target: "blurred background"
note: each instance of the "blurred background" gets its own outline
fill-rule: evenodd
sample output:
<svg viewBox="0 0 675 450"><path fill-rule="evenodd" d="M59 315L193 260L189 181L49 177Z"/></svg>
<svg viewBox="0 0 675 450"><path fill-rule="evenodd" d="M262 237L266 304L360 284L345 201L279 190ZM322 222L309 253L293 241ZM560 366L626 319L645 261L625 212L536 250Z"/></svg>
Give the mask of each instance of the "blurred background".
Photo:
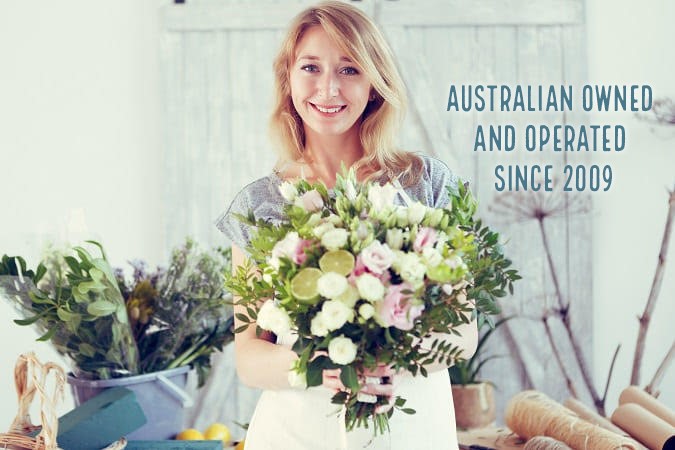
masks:
<svg viewBox="0 0 675 450"><path fill-rule="evenodd" d="M139 257L153 265L165 263L171 249L189 235L208 245L228 244L212 224L244 184L269 173L276 157L266 135L272 88L271 62L287 19L310 2L257 2L202 0L176 4L167 0L65 1L7 0L0 1L0 173L5 199L1 210L0 253L25 256L31 268L37 265L46 242L78 242L92 238L102 241L114 267ZM514 296L503 300L505 312L524 316L493 339L493 353L508 355L486 366L485 377L497 381L500 409L513 392L533 386L562 401L569 393L547 346L534 344L543 334L538 315L557 300L536 222L518 221L497 207L504 202L494 193L492 171L497 163L564 163L560 155L473 154L473 134L478 123L554 123L623 124L627 133L626 150L617 154L567 156L572 163L612 164L613 182L610 191L558 199L565 207L545 224L564 298L570 305L573 331L580 342L596 389L602 394L615 346L622 344L605 404L608 412L616 406L619 392L629 384L639 316L645 307L656 268L668 207L668 192L675 184L675 127L660 126L628 112L555 115L445 112L449 84L650 84L655 98L675 98L674 3L667 0L649 0L638 7L629 0L562 0L539 2L448 1L354 1L380 23L396 54L410 94L411 110L401 136L404 148L433 154L471 182L481 201L481 214L509 240L507 247L523 277ZM675 315L675 245L671 242L660 294L646 340L641 384L647 384L674 341L672 319ZM0 399L15 399L12 369L17 355L33 349L44 360L64 361L29 328L11 323L18 316L6 301L0 303ZM194 412L192 420L205 423L212 419L246 422L257 393L217 381L207 388L208 412ZM661 385L661 402L675 408L675 369L671 367ZM232 380L231 348L216 366L217 380ZM0 429L8 427L16 411L15 400L0 405ZM584 390L580 395L590 405L592 395ZM69 398L61 410L73 407ZM567 207L578 200L582 208Z"/></svg>

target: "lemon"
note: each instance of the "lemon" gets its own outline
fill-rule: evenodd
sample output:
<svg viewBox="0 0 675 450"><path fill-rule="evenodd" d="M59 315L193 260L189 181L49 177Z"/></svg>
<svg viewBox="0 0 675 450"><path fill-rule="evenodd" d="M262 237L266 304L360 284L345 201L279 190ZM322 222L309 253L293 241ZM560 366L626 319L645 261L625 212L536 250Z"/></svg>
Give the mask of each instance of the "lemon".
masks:
<svg viewBox="0 0 675 450"><path fill-rule="evenodd" d="M291 281L291 292L295 298L304 303L309 304L313 304L317 302L319 297L317 282L319 278L323 275L322 271L316 268L308 267L310 268L305 268L298 272Z"/></svg>
<svg viewBox="0 0 675 450"><path fill-rule="evenodd" d="M345 250L334 250L326 253L319 259L319 266L323 272L334 272L344 276L349 275L353 270L355 263L355 258L351 253Z"/></svg>
<svg viewBox="0 0 675 450"><path fill-rule="evenodd" d="M225 444L229 443L231 437L231 433L228 427L221 423L214 423L205 430L204 435L204 439L209 440L221 440Z"/></svg>
<svg viewBox="0 0 675 450"><path fill-rule="evenodd" d="M199 431L195 429L191 428L190 429L186 429L182 431L177 435L175 439L178 440L204 440L204 435Z"/></svg>
<svg viewBox="0 0 675 450"><path fill-rule="evenodd" d="M245 446L245 440L241 440L243 441L238 442L234 448L234 450L244 450Z"/></svg>

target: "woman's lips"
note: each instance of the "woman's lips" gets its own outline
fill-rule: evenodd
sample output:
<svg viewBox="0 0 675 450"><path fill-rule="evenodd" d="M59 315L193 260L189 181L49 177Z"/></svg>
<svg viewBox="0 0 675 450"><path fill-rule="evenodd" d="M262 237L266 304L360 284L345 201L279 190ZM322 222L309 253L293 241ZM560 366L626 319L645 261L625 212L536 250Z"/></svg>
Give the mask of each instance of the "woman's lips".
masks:
<svg viewBox="0 0 675 450"><path fill-rule="evenodd" d="M319 105L309 102L315 111L324 116L328 116L329 117L338 114L343 111L346 107L346 105Z"/></svg>

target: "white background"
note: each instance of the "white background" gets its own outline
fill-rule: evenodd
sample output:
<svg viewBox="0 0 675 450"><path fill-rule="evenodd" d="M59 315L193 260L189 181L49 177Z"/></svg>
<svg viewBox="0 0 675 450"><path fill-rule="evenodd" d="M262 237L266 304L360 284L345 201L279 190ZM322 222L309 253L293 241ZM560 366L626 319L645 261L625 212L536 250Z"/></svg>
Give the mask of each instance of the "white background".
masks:
<svg viewBox="0 0 675 450"><path fill-rule="evenodd" d="M104 242L113 265L120 266L129 258L142 258L153 264L164 262L161 208L161 165L158 39L160 6L171 3L166 0L66 1L1 0L0 5L0 175L3 195L0 217L0 254L27 256L30 266L36 265L44 242L50 239L68 239L74 242L94 236ZM612 162L615 181L609 193L594 194L593 284L594 308L594 370L598 387L603 388L613 347L623 344L606 406L610 412L615 408L620 390L628 383L638 324L636 318L645 306L655 268L666 215L666 189L675 184L675 127L654 130L628 113L589 118L591 123L621 122L627 128L627 148L623 153L601 158L602 163ZM667 0L649 0L637 9L630 0L590 0L586 3L589 83L650 84L656 96L675 96L675 26L675 4ZM17 354L34 349L43 360L61 360L46 344L34 342L33 330L14 325L15 311L2 301L0 309L0 430L8 427L16 411L12 370ZM671 323L675 315L675 245L671 241L670 258L647 340L642 380L647 383L675 336ZM675 409L675 367L671 367L662 385L662 402ZM60 409L63 413L73 405L69 397Z"/></svg>

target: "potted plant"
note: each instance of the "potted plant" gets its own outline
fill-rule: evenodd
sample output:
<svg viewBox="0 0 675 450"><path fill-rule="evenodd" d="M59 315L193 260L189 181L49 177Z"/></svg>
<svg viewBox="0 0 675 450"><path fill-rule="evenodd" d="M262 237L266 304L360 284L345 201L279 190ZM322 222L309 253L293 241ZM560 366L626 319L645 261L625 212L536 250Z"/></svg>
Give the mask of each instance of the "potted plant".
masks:
<svg viewBox="0 0 675 450"><path fill-rule="evenodd" d="M224 289L224 277L230 266L230 250L202 251L189 238L183 246L173 251L169 267L149 272L142 261L132 262L133 276L127 277L122 269L111 269L101 244L89 240L98 250L101 256L95 256L83 247L74 247L72 254L51 250L34 271L28 270L24 258L3 256L0 262L0 295L13 302L25 319L14 320L18 325L33 325L43 334L38 340L51 342L58 351L72 361L72 372L69 379L77 405L109 387L122 386L134 390L147 419L147 424L129 436L136 439L167 439L183 427L183 407L190 406L191 399L183 390L190 367L196 371L200 387L205 381L210 367L210 355L232 340L232 312L228 294Z"/></svg>
<svg viewBox="0 0 675 450"><path fill-rule="evenodd" d="M456 415L456 423L459 428L481 428L489 425L496 420L496 412L494 392L494 384L489 381L484 381L479 378L479 373L484 364L500 355L484 356L483 351L485 343L497 328L512 317L508 317L500 320L492 326L487 326L487 321L483 322L485 331L480 338L475 353L471 358L457 362L448 369L451 381L453 399Z"/></svg>

